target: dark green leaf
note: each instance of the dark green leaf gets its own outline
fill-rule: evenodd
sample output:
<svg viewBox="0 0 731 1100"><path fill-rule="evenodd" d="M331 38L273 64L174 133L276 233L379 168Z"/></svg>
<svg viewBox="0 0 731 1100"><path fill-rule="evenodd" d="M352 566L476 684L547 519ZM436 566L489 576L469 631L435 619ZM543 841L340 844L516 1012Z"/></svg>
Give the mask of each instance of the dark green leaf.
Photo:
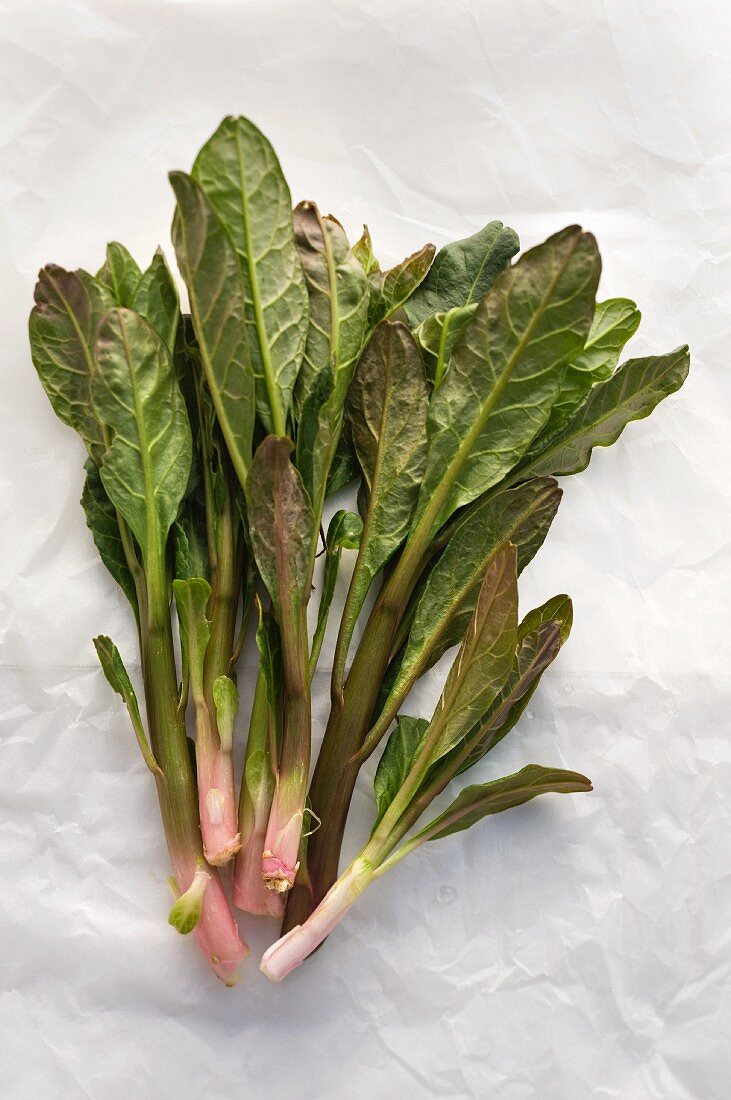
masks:
<svg viewBox="0 0 731 1100"><path fill-rule="evenodd" d="M313 637L310 661L311 676L318 660L323 641L329 613L335 591L341 558L343 549L358 549L360 542L363 526L361 518L357 514L341 509L332 517L326 539L326 551L316 628Z"/></svg>
<svg viewBox="0 0 731 1100"><path fill-rule="evenodd" d="M203 673L206 650L211 634L211 623L207 616L207 610L211 594L211 587L204 578L194 577L187 580L175 579L173 583L173 592L178 614L181 648L182 666L186 680L190 684L194 699L200 699L203 694Z"/></svg>
<svg viewBox="0 0 731 1100"><path fill-rule="evenodd" d="M459 744L435 766L441 774L460 774L475 764L510 732L518 722L538 685L541 675L555 658L570 632L573 613L569 596L559 594L525 616L518 629L518 644L509 676L487 712Z"/></svg>
<svg viewBox="0 0 731 1100"><path fill-rule="evenodd" d="M459 307L427 317L414 331L414 336L421 348L428 376L435 388L439 386L449 365L455 346L465 327L472 318L477 307L476 303L467 306Z"/></svg>
<svg viewBox="0 0 731 1100"><path fill-rule="evenodd" d="M113 690L122 697L129 714L142 756L148 767L157 778L162 778L162 773L152 753L142 722L135 692L127 672L117 648L107 636L100 636L94 639L94 644L104 674Z"/></svg>
<svg viewBox="0 0 731 1100"><path fill-rule="evenodd" d="M200 357L216 412L237 476L243 487L250 466L255 415L255 382L246 335L246 304L238 257L232 243L204 192L191 178L181 173L172 173L170 178L177 200L173 229L173 239L180 270L188 289Z"/></svg>
<svg viewBox="0 0 731 1100"><path fill-rule="evenodd" d="M567 422L582 403L592 386L610 377L616 368L622 349L637 329L641 319L641 315L635 304L627 299L619 298L597 303L591 328L584 350L568 364L557 399L552 409L547 423L541 432L541 437L550 438Z"/></svg>
<svg viewBox="0 0 731 1100"><path fill-rule="evenodd" d="M429 759L432 764L448 753L480 720L505 684L511 670L517 642L517 550L512 544L504 544L492 557L485 572L472 618L455 660L449 672L445 686L430 723L429 740L430 746Z"/></svg>
<svg viewBox="0 0 731 1100"><path fill-rule="evenodd" d="M120 307L131 309L135 309L135 297L142 273L138 265L126 248L118 242L111 242L107 246L105 263L97 274L96 278L108 291L111 296L113 303Z"/></svg>
<svg viewBox="0 0 731 1100"><path fill-rule="evenodd" d="M135 583L128 566L115 509L104 490L98 468L90 458L85 465L86 477L82 493L81 502L86 517L86 521L102 560L112 576L122 589L137 615L138 607Z"/></svg>
<svg viewBox="0 0 731 1100"><path fill-rule="evenodd" d="M210 581L205 507L194 497L185 501L178 521L173 527L174 541L174 577L184 580L199 577Z"/></svg>
<svg viewBox="0 0 731 1100"><path fill-rule="evenodd" d="M377 806L377 815L374 828L378 825L407 777L429 725L428 720L401 715L399 716L381 757L374 778L374 787Z"/></svg>
<svg viewBox="0 0 731 1100"><path fill-rule="evenodd" d="M290 193L275 153L264 135L246 118L227 117L199 152L191 176L199 183L226 228L238 254L246 301L247 338L256 381L257 408L265 428L283 434L296 378L303 355L308 319L307 293L301 265L294 241ZM282 419L279 423L274 407L278 405Z"/></svg>
<svg viewBox="0 0 731 1100"><path fill-rule="evenodd" d="M425 427L428 399L428 392L420 354L407 328L402 323L382 322L359 362L348 398L348 413L354 447L362 470L367 499L361 543L343 618L343 646L349 643L359 613L373 580L404 540L409 530L424 468L426 453Z"/></svg>
<svg viewBox="0 0 731 1100"><path fill-rule="evenodd" d="M453 754L459 754L461 759L454 774L460 774L475 764L513 729L527 706L537 686L543 672L558 654L561 644L560 623L548 621L526 634L520 639L510 675L479 727L470 732L462 743L454 747ZM449 757L443 761L445 767L449 767Z"/></svg>
<svg viewBox="0 0 731 1100"><path fill-rule="evenodd" d="M432 315L480 301L490 290L499 274L505 269L519 249L518 235L498 221L493 221L468 238L453 242L440 249L427 276L405 306L410 326L414 327Z"/></svg>
<svg viewBox="0 0 731 1100"><path fill-rule="evenodd" d="M33 362L56 415L79 434L97 464L104 447L104 432L91 403L91 382L96 369L93 356L93 347L97 325L102 315L113 303L107 291L84 272L69 272L55 265L48 265L40 271L35 290L35 305L30 315L29 330Z"/></svg>
<svg viewBox="0 0 731 1100"><path fill-rule="evenodd" d="M526 483L515 490L483 501L458 524L446 548L415 595L415 608L408 637L387 699L372 732L373 743L382 736L417 679L451 647L461 642L473 615L483 577L490 560L502 544L509 541L516 546L518 574L527 565L542 544L560 501L561 493L553 479L543 479Z"/></svg>
<svg viewBox="0 0 731 1100"><path fill-rule="evenodd" d="M686 377L689 369L689 353L687 344L666 355L629 360L608 380L593 387L584 403L569 422L553 439L544 441L531 450L511 478L543 474L566 475L583 471L589 463L594 446L608 446L614 443L629 422L648 416L663 398L679 389Z"/></svg>
<svg viewBox="0 0 731 1100"><path fill-rule="evenodd" d="M260 665L264 678L266 687L268 704L272 715L279 717L282 697L282 669L281 640L278 626L270 610L264 609L257 597L257 602L259 613L259 622L256 633L256 642L260 657Z"/></svg>
<svg viewBox="0 0 731 1100"><path fill-rule="evenodd" d="M594 238L571 226L523 256L517 264L504 272L467 325L455 350L449 370L432 398L428 421L429 451L417 514L435 515L434 527L440 526L455 509L478 497L516 465L547 418L556 397L565 363L584 345L593 314L600 262Z"/></svg>
<svg viewBox="0 0 731 1100"><path fill-rule="evenodd" d="M575 793L588 792L593 789L590 780L578 773L558 768L548 768L537 765L528 765L515 774L488 783L467 787L443 813L418 833L414 839L413 846L426 841L436 840L468 828L486 816L506 810L524 803L539 795L547 793Z"/></svg>
<svg viewBox="0 0 731 1100"><path fill-rule="evenodd" d="M175 352L180 318L180 306L177 288L162 251L158 248L148 269L142 274L135 291L130 307L146 319L158 334L172 356Z"/></svg>
<svg viewBox="0 0 731 1100"><path fill-rule="evenodd" d="M326 490L326 496L331 496L346 487L359 477L360 471L357 459L354 452L349 427L346 420L342 430L329 472Z"/></svg>
<svg viewBox="0 0 731 1100"><path fill-rule="evenodd" d="M187 485L191 462L192 442L187 415L168 352L153 329L139 316L127 310L115 309L106 314L98 328L95 357L99 372L94 382L93 399L97 416L111 428L112 443L104 455L101 467L101 479L107 495L129 525L145 557L154 553L162 558L169 530L175 519Z"/></svg>

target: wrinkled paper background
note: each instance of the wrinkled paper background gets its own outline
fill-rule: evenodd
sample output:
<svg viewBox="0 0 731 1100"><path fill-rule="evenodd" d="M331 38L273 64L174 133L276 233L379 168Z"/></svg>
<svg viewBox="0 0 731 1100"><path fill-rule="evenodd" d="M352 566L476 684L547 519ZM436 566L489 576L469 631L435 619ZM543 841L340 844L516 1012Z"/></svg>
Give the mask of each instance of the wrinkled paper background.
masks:
<svg viewBox="0 0 731 1100"><path fill-rule="evenodd" d="M223 2L219 0L1 0L0 5L0 289L2 294L0 780L1 1091L8 1100L261 1097L273 1086L281 1100L352 1100L430 1097L562 1100L725 1100L729 1092L729 643L729 246L730 14L720 0L451 0ZM135 652L132 619L91 544L80 508L82 449L75 436L56 421L31 368L25 333L36 270L45 260L97 268L107 239L122 239L141 260L168 243L172 201L165 173L185 167L224 114L242 112L257 120L280 153L295 199L313 198L340 217L354 237L367 220L382 260L394 261L430 239L439 245L498 217L517 228L526 247L575 219L597 232L605 260L602 294L633 296L646 316L632 351L652 354L689 341L695 366L684 389L571 480L548 542L523 579L523 609L566 589L575 599L575 632L518 729L482 767L485 778L532 761L578 767L596 782L592 796L544 799L422 851L372 888L317 958L278 988L259 975L256 961L275 927L241 920L253 953L234 992L217 985L189 943L167 927L167 865L154 793L123 712L95 664L91 635L109 632L129 660ZM368 833L371 767L355 799L349 851ZM442 665L422 687L412 709L428 713L438 694ZM315 686L315 720L321 731L327 708L327 674Z"/></svg>

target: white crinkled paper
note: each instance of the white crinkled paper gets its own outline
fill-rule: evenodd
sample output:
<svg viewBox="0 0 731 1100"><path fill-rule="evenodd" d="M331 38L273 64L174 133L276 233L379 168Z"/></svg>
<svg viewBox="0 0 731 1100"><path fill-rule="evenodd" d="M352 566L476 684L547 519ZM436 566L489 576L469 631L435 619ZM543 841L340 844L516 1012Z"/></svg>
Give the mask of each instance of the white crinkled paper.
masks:
<svg viewBox="0 0 731 1100"><path fill-rule="evenodd" d="M728 1095L731 654L728 639L731 539L729 318L731 314L729 123L731 14L718 0L451 0L229 0L5 0L0 5L0 284L2 311L0 598L0 863L0 1089L5 1100L115 1100L132 1095L168 1100L277 1096L282 1100L400 1100L428 1097L522 1100L724 1100ZM282 986L269 985L255 965L276 927L242 919L253 953L234 992L216 984L193 947L167 927L167 866L155 795L122 709L98 670L90 639L108 632L128 659L136 652L131 616L95 553L79 507L83 454L77 438L55 420L30 363L25 330L36 270L46 260L96 269L107 239L121 238L141 260L169 241L172 198L165 173L188 166L201 143L226 113L247 113L265 130L279 152L295 198L314 198L356 234L367 220L381 259L392 262L430 240L439 245L499 217L518 230L525 248L574 220L596 231L605 261L602 294L634 297L645 317L631 350L650 354L690 342L694 365L687 386L565 484L565 498L546 544L522 580L523 609L563 590L575 598L575 631L516 731L481 766L485 778L530 762L568 765L593 777L594 794L537 801L421 851L371 888L321 952ZM348 851L367 835L372 813L370 762L355 796ZM443 663L422 683L411 712L427 714L439 692ZM319 732L327 713L327 674L316 681L314 711Z"/></svg>

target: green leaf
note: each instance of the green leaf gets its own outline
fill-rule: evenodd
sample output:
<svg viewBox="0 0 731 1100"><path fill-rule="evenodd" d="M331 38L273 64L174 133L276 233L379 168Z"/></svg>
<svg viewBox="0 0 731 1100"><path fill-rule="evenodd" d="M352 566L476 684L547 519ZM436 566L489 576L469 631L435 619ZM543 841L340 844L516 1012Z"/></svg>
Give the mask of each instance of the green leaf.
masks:
<svg viewBox="0 0 731 1100"><path fill-rule="evenodd" d="M174 556L174 576L182 580L188 580L192 578L203 578L210 582L205 509L195 497L184 501L179 520L173 526Z"/></svg>
<svg viewBox="0 0 731 1100"><path fill-rule="evenodd" d="M157 249L149 267L141 276L136 288L130 307L146 319L158 334L172 356L175 352L180 318L180 308L178 292L174 280L161 249Z"/></svg>
<svg viewBox="0 0 731 1100"><path fill-rule="evenodd" d="M519 249L519 241L515 232L494 220L470 237L450 243L439 251L427 276L405 306L410 326L414 327L432 315L480 301L492 287L497 277L508 265Z"/></svg>
<svg viewBox="0 0 731 1100"><path fill-rule="evenodd" d="M377 806L377 815L374 828L379 824L408 775L429 724L427 720L404 715L400 715L390 736L379 762L374 779L374 787Z"/></svg>
<svg viewBox="0 0 731 1100"><path fill-rule="evenodd" d="M295 238L306 278L309 300L309 323L305 353L295 393L299 414L296 463L316 512L320 512L326 489L327 477L341 435L345 397L366 335L369 287L364 271L350 253L348 241L340 224L334 218L323 218L313 203L302 203L294 211Z"/></svg>
<svg viewBox="0 0 731 1100"><path fill-rule="evenodd" d="M584 345L592 316L600 267L596 240L573 225L522 256L519 262L501 275L464 330L441 386L435 390L428 412L429 454L419 500L418 516L434 517L432 528L439 527L455 510L486 491L517 464L551 411L566 362Z"/></svg>
<svg viewBox="0 0 731 1100"><path fill-rule="evenodd" d="M538 685L541 675L557 656L562 644L560 623L548 621L523 636L519 641L513 667L505 684L493 703L488 714L452 752L463 757L454 774L461 774L475 764L513 729L522 715ZM448 756L441 763L448 769L450 762Z"/></svg>
<svg viewBox="0 0 731 1100"><path fill-rule="evenodd" d="M625 298L615 298L596 304L592 325L583 351L571 363L571 370L590 375L593 381L600 381L610 377L616 368L622 349L638 329L641 319L641 314L634 302Z"/></svg>
<svg viewBox="0 0 731 1100"><path fill-rule="evenodd" d="M334 514L329 526L325 546L326 551L316 628L313 637L310 660L310 675L314 673L324 637L330 609L334 596L343 549L359 549L363 526L361 518L356 514L342 509Z"/></svg>
<svg viewBox="0 0 731 1100"><path fill-rule="evenodd" d="M81 503L85 513L87 525L91 532L102 561L114 579L120 586L138 616L138 603L135 583L127 562L115 508L109 499L102 484L98 466L89 458L85 464L86 477L82 493Z"/></svg>
<svg viewBox="0 0 731 1100"><path fill-rule="evenodd" d="M97 325L102 315L113 303L107 291L85 272L69 272L56 265L47 265L40 271L35 290L35 305L30 315L29 332L33 363L56 415L80 435L92 457L98 463L105 444L103 429L93 408L91 398L91 383L96 370L93 355L93 347Z"/></svg>
<svg viewBox="0 0 731 1100"><path fill-rule="evenodd" d="M557 400L552 409L546 426L542 429L541 437L551 438L570 418L583 401L593 385L610 377L616 368L623 348L639 326L641 315L634 303L627 299L617 298L601 303L597 303L591 328L583 351L568 364Z"/></svg>
<svg viewBox="0 0 731 1100"><path fill-rule="evenodd" d="M367 276L381 268L373 250L371 237L368 227L364 225L362 234L352 247L351 252L362 268Z"/></svg>
<svg viewBox="0 0 731 1100"><path fill-rule="evenodd" d="M506 541L517 547L517 570L519 574L532 558L542 544L559 504L561 493L552 478L528 482L514 490L483 501L457 525L449 542L415 595L415 608L408 637L389 694L368 740L375 744L385 731L417 679L452 646L458 644L464 636L474 612L485 571L491 559Z"/></svg>
<svg viewBox="0 0 731 1100"><path fill-rule="evenodd" d="M301 265L294 242L290 193L273 149L262 133L248 119L227 117L198 154L191 175L200 184L225 227L238 253L247 305L246 320L251 359L257 381L256 392L258 413L267 429L283 436L292 393L304 350L308 319L307 294Z"/></svg>
<svg viewBox="0 0 731 1100"><path fill-rule="evenodd" d="M449 365L455 346L465 327L472 318L477 307L475 303L467 306L455 307L448 311L435 314L425 319L414 331L414 336L418 343L422 352L428 377L435 388L439 386Z"/></svg>
<svg viewBox="0 0 731 1100"><path fill-rule="evenodd" d="M466 633L450 671L430 724L429 739L430 744L429 759L432 764L450 751L480 720L502 688L511 670L517 642L517 550L512 544L504 544L492 557L485 571L475 608Z"/></svg>
<svg viewBox="0 0 731 1100"><path fill-rule="evenodd" d="M327 392L338 392L340 408L342 403L365 338L369 290L368 281L362 268L352 255L346 235L340 223L331 217L322 217L314 203L303 202L296 207L293 214L294 235L306 282L309 302L309 319L304 356L297 380L295 395L299 408L304 405L317 379L324 373L332 383Z"/></svg>
<svg viewBox="0 0 731 1100"><path fill-rule="evenodd" d="M256 643L260 658L260 666L265 682L269 709L279 722L282 696L282 667L281 640L279 628L270 609L264 609L257 596L256 600L259 614L259 621L256 633Z"/></svg>
<svg viewBox="0 0 731 1100"><path fill-rule="evenodd" d="M326 496L331 496L352 483L360 474L360 470L353 446L347 419L345 420L334 456L331 462L326 489Z"/></svg>
<svg viewBox="0 0 731 1100"><path fill-rule="evenodd" d="M125 247L118 242L111 242L107 246L105 263L96 276L96 280L104 286L108 291L114 304L120 307L134 309L136 292L142 276L139 266Z"/></svg>
<svg viewBox="0 0 731 1100"><path fill-rule="evenodd" d="M558 622L560 629L560 636L562 644L568 639L573 623L573 605L570 597L565 594L559 594L549 599L543 604L529 612L522 621L519 627L519 639L523 638L544 624L550 622Z"/></svg>
<svg viewBox="0 0 731 1100"><path fill-rule="evenodd" d="M608 380L593 387L583 404L565 427L553 439L540 441L529 453L514 473L513 478L543 474L566 475L582 471L588 466L593 447L613 444L629 422L647 417L663 398L678 390L686 378L689 368L689 353L687 344L666 355L629 360Z"/></svg>
<svg viewBox="0 0 731 1100"><path fill-rule="evenodd" d="M112 431L112 443L104 455L101 467L101 479L108 496L129 525L145 557L154 553L162 559L169 530L175 519L187 485L192 453L190 426L168 352L153 329L139 316L127 310L115 309L106 314L98 328L95 357L99 372L93 388L94 406L98 416Z"/></svg>
<svg viewBox="0 0 731 1100"><path fill-rule="evenodd" d="M204 895L212 876L202 863L196 871L191 884L186 891L178 896L170 911L168 921L181 934L186 935L193 931L201 918ZM171 883L174 887L174 891L178 893L177 883L172 879Z"/></svg>
<svg viewBox="0 0 731 1100"><path fill-rule="evenodd" d="M255 454L246 486L249 527L253 551L261 577L269 592L277 621L281 627L305 605L309 597L314 526L311 506L299 474L290 461L292 445L288 439L269 435L260 445Z"/></svg>
<svg viewBox="0 0 731 1100"><path fill-rule="evenodd" d="M516 265L504 271L467 325L455 349L450 368L431 400L428 422L429 451L417 515L435 516L432 529L441 525L457 508L470 502L497 482L516 465L544 423L556 398L564 365L584 344L592 318L601 262L593 236L571 226L525 254Z"/></svg>
<svg viewBox="0 0 731 1100"><path fill-rule="evenodd" d="M232 679L224 675L220 675L214 680L212 691L216 714L216 721L221 747L225 751L232 751L235 721L238 710L239 700L238 690Z"/></svg>
<svg viewBox="0 0 731 1100"><path fill-rule="evenodd" d="M369 278L371 290L368 318L370 329L394 314L411 296L425 279L434 259L435 247L431 244L427 244L420 250L409 256L396 266L384 272L372 268Z"/></svg>
<svg viewBox="0 0 731 1100"><path fill-rule="evenodd" d="M269 753L263 749L258 749L247 756L245 764L244 779L249 798L254 807L270 805L275 787L275 780Z"/></svg>
<svg viewBox="0 0 731 1100"><path fill-rule="evenodd" d="M117 648L107 636L97 636L93 641L104 674L113 690L122 697L130 717L137 741L145 763L156 778L165 778L155 759L142 723L136 695L128 674Z"/></svg>
<svg viewBox="0 0 731 1100"><path fill-rule="evenodd" d="M405 539L410 527L424 469L426 454L425 426L428 401L428 392L419 351L407 328L401 323L383 322L377 329L359 363L348 397L348 414L353 443L363 474L363 499L364 525L360 547L349 590L338 643L339 663L344 662L358 616L373 580Z"/></svg>
<svg viewBox="0 0 731 1100"><path fill-rule="evenodd" d="M211 587L207 581L199 577L186 580L179 579L173 580L173 590L178 616L180 633L182 664L184 674L190 683L194 699L201 699L203 695L203 674L206 649L211 635L211 623L207 616L207 610L211 594Z"/></svg>
<svg viewBox="0 0 731 1100"><path fill-rule="evenodd" d="M177 201L173 227L173 240L180 270L188 289L199 354L218 420L240 483L244 485L251 462L255 412L255 381L246 334L246 302L238 257L231 241L204 192L188 175L177 172L169 176Z"/></svg>
<svg viewBox="0 0 731 1100"><path fill-rule="evenodd" d="M572 623L573 613L570 597L562 594L554 597L528 614L518 627L518 644L509 676L487 712L459 744L435 766L442 775L451 771L459 775L475 764L510 732L518 722L538 685L541 676L554 659L569 635Z"/></svg>
<svg viewBox="0 0 731 1100"><path fill-rule="evenodd" d="M333 515L329 525L326 540L326 550L333 554L344 549L358 550L362 535L363 525L361 517L355 513L345 510L340 510Z"/></svg>
<svg viewBox="0 0 731 1100"><path fill-rule="evenodd" d="M541 794L550 793L575 793L588 792L593 789L590 780L579 773L558 768L548 768L537 765L528 765L515 774L490 782L465 788L450 806L416 835L411 843L415 847L422 842L436 840L466 829L485 817L522 804Z"/></svg>

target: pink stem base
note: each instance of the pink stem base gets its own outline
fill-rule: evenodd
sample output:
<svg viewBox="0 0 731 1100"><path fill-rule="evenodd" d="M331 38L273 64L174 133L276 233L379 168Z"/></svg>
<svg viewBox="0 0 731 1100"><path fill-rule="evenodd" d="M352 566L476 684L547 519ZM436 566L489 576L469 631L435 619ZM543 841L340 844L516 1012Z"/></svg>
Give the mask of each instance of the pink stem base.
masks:
<svg viewBox="0 0 731 1100"><path fill-rule="evenodd" d="M233 878L233 900L236 907L251 914L281 918L284 913L284 895L267 888L262 877L262 857L264 842L264 830L251 834L247 842L236 856Z"/></svg>
<svg viewBox="0 0 731 1100"><path fill-rule="evenodd" d="M249 948L241 938L219 878L215 871L210 871L210 878L203 896L201 915L193 933L198 946L216 975L228 986L236 985L240 963L249 953ZM191 861L178 859L173 862L178 886L182 894L190 885L196 870L195 858Z"/></svg>
<svg viewBox="0 0 731 1100"><path fill-rule="evenodd" d="M280 981L301 964L327 937L349 910L373 876L372 866L366 861L358 858L340 877L304 924L294 927L276 942L264 953L260 969L271 981Z"/></svg>
<svg viewBox="0 0 731 1100"><path fill-rule="evenodd" d="M230 752L221 749L210 755L201 751L198 763L199 810L204 851L208 863L213 866L222 866L231 860L241 847L241 838L238 827L232 756Z"/></svg>

